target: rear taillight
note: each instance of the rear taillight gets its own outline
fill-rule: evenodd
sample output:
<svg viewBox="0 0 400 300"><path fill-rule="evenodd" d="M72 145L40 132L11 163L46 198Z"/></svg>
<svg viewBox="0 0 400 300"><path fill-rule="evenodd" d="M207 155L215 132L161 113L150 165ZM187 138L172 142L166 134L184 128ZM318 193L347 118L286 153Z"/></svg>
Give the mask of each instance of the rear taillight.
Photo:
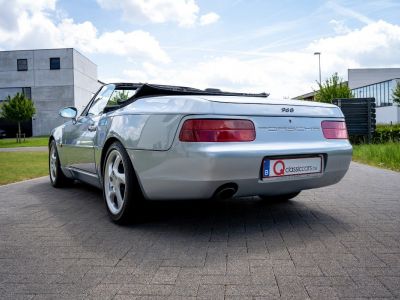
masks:
<svg viewBox="0 0 400 300"><path fill-rule="evenodd" d="M324 137L327 139L348 139L348 135L346 125L347 124L343 121L322 121L321 124L322 129Z"/></svg>
<svg viewBox="0 0 400 300"><path fill-rule="evenodd" d="M255 140L256 134L253 122L249 120L231 119L191 119L185 121L183 125L178 139L183 142L247 142Z"/></svg>

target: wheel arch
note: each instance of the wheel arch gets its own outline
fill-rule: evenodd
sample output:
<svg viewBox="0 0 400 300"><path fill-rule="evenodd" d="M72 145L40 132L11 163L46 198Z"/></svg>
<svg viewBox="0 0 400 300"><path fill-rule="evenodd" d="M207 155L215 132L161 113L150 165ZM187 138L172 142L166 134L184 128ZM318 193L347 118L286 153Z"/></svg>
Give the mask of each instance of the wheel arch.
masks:
<svg viewBox="0 0 400 300"><path fill-rule="evenodd" d="M113 143L118 142L123 146L123 144L118 138L114 137L110 137L110 138L106 140L102 149L101 154L100 162L100 166L101 184L103 184L104 172L104 165L106 157L108 150ZM130 158L128 153L128 156L132 166L134 175L135 176L133 184L136 186L137 191L141 193L142 198L145 194L142 187L133 162L131 158ZM124 148L126 151L125 147Z"/></svg>
<svg viewBox="0 0 400 300"><path fill-rule="evenodd" d="M52 135L50 135L49 138L48 142L48 146L50 149L50 145L53 140L55 140L54 136Z"/></svg>
<svg viewBox="0 0 400 300"><path fill-rule="evenodd" d="M122 144L120 140L115 137L111 137L107 139L102 148L100 160L100 171L99 169L102 179L104 175L103 173L104 165L104 164L107 152L110 146L115 142L119 142Z"/></svg>
<svg viewBox="0 0 400 300"><path fill-rule="evenodd" d="M63 166L63 161L61 156L60 158L59 151L56 139L52 133L49 137L48 144L48 152L50 156L50 148L53 141L55 142L56 152L57 150L58 159L60 163L61 166Z"/></svg>

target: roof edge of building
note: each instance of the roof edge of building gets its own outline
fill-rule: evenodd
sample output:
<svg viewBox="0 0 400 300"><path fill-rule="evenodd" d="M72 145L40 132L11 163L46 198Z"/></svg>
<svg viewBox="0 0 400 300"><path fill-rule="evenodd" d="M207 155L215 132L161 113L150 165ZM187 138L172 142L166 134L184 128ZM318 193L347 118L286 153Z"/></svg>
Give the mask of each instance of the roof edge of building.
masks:
<svg viewBox="0 0 400 300"><path fill-rule="evenodd" d="M60 50L67 50L71 49L77 51L75 48L69 47L62 47L58 48L47 48L29 49L24 49L6 50L0 50L0 52L7 52L28 51L43 51Z"/></svg>

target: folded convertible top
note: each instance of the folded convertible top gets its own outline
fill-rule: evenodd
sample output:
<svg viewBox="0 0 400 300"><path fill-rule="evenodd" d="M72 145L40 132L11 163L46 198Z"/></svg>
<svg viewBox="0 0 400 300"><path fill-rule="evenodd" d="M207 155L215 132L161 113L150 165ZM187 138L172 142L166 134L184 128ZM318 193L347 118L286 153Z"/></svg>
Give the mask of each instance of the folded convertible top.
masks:
<svg viewBox="0 0 400 300"><path fill-rule="evenodd" d="M225 96L233 96L256 97L261 97L265 98L270 95L266 93L248 93L228 92L222 91L218 89L213 89L209 88L204 90L188 87L180 86L160 85L156 84L140 83L114 83L118 87L129 87L137 89L135 94L128 100L135 99L145 97L160 96L175 95L202 95Z"/></svg>

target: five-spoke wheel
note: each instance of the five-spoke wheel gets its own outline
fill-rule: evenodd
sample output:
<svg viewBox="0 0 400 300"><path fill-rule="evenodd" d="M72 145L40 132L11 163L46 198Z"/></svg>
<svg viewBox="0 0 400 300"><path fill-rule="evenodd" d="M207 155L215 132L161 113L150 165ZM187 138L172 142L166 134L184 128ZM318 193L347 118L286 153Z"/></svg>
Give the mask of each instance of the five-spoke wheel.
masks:
<svg viewBox="0 0 400 300"><path fill-rule="evenodd" d="M66 177L63 172L60 165L60 162L57 150L56 143L53 139L49 145L49 175L51 183L54 187L61 187L71 183L72 180Z"/></svg>
<svg viewBox="0 0 400 300"><path fill-rule="evenodd" d="M121 210L124 204L126 181L124 164L121 155L118 151L114 149L109 154L106 163L105 167L104 182L106 201L108 207L112 214L118 214Z"/></svg>
<svg viewBox="0 0 400 300"><path fill-rule="evenodd" d="M129 156L121 143L115 142L108 148L103 167L103 194L109 214L112 220L118 223L123 223L127 221L132 221L132 217L133 213L137 212L139 203L141 202L142 196Z"/></svg>
<svg viewBox="0 0 400 300"><path fill-rule="evenodd" d="M49 172L50 178L52 182L55 182L57 177L57 151L55 145L52 144L49 151Z"/></svg>

